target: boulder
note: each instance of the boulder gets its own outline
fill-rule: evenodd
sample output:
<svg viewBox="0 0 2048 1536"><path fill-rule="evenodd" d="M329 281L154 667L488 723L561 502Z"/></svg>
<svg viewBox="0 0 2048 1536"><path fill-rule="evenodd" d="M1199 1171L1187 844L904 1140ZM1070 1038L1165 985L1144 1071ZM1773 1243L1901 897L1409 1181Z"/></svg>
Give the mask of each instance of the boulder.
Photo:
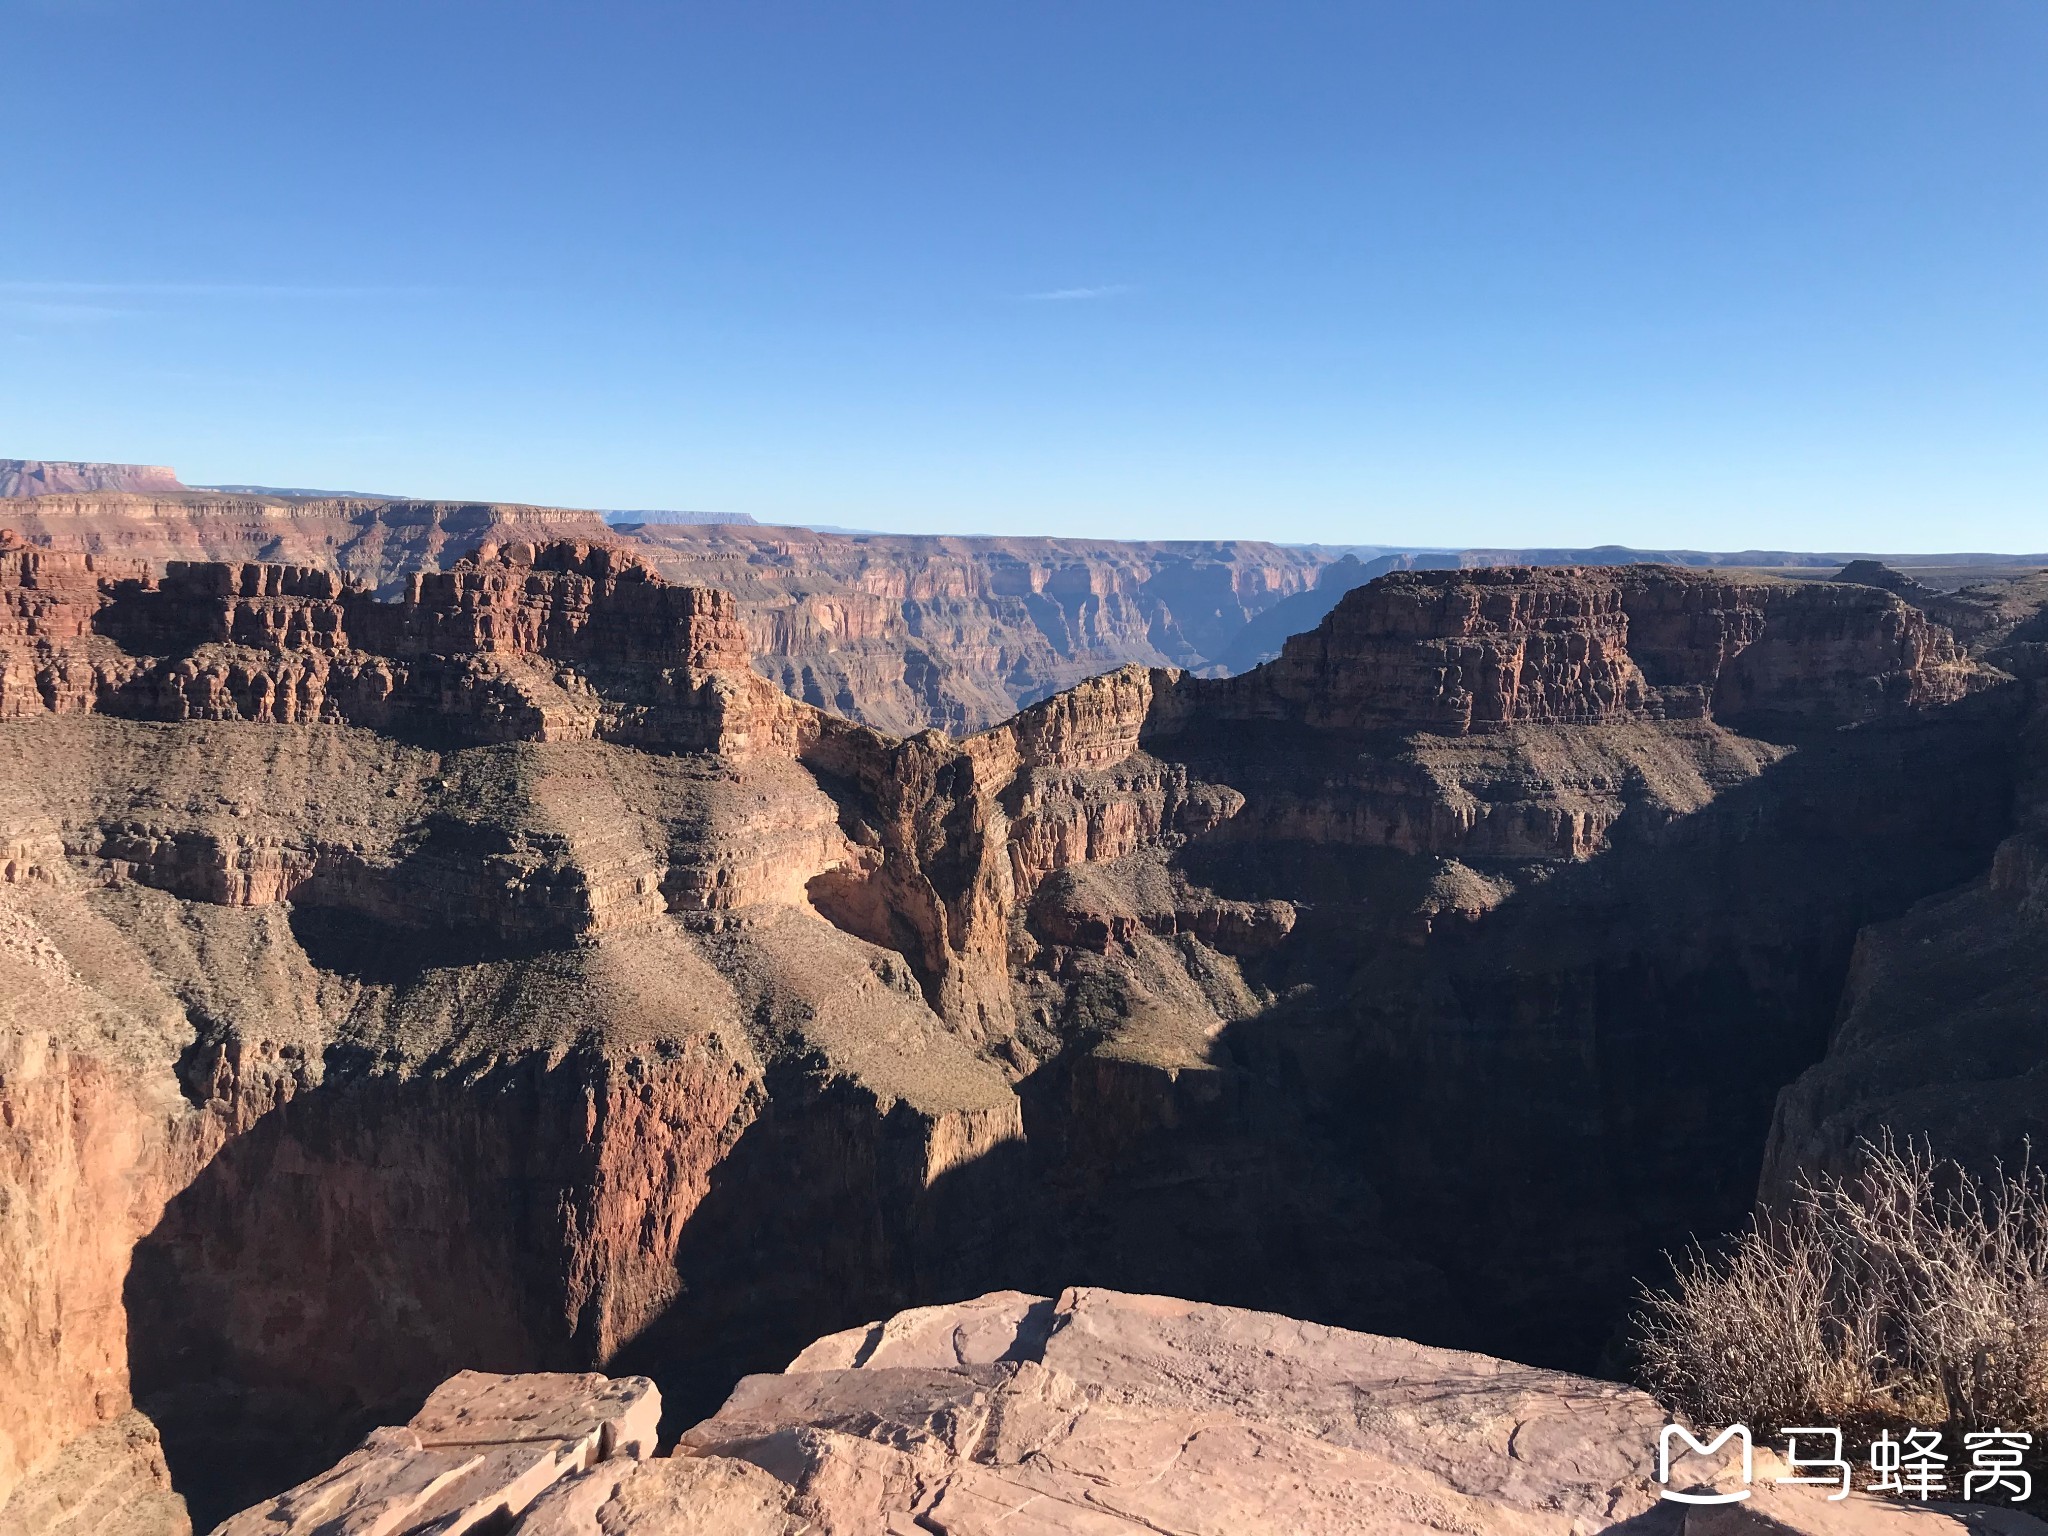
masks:
<svg viewBox="0 0 2048 1536"><path fill-rule="evenodd" d="M612 1380L593 1374L538 1373L508 1376L464 1371L444 1382L407 1426L374 1430L359 1448L330 1471L231 1518L216 1529L215 1536L455 1536L474 1529L500 1531L553 1484L602 1463L646 1457L653 1449L661 1402L653 1383L639 1376Z"/></svg>

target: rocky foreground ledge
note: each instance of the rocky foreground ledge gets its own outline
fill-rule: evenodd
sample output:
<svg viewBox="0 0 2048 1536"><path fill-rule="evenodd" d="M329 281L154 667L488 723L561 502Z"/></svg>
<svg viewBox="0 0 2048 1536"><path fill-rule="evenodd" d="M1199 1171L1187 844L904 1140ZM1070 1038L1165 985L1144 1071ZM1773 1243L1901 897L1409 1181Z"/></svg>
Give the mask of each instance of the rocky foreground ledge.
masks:
<svg viewBox="0 0 2048 1536"><path fill-rule="evenodd" d="M646 1378L462 1373L443 1385L407 1427L380 1429L330 1472L224 1522L214 1536L439 1536L508 1531L517 1536L1237 1536L1247 1533L1562 1536L1613 1530L1686 1536L1776 1531L1853 1536L1939 1536L1943 1532L2048 1533L2048 1526L2012 1511L1904 1509L1861 1496L1829 1505L1815 1488L1776 1488L1768 1456L1758 1455L1756 1496L1743 1507L1689 1508L1659 1501L1652 1458L1665 1415L1649 1396L1625 1387L1250 1311L1076 1287L1055 1301L1011 1292L911 1312L817 1341L780 1374L746 1377L716 1416L689 1430L670 1457L653 1456L659 1394Z"/></svg>

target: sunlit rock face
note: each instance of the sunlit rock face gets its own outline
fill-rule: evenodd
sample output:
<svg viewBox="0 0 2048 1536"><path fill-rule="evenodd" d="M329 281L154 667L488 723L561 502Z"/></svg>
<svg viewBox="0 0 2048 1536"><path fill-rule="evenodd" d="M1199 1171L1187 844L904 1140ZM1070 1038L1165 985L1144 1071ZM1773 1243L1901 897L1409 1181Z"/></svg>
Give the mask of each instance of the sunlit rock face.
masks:
<svg viewBox="0 0 2048 1536"><path fill-rule="evenodd" d="M1010 1291L913 1311L815 1341L781 1372L746 1377L715 1415L689 1429L669 1455L651 1456L642 1435L652 1384L595 1377L461 1375L442 1385L408 1426L378 1429L333 1469L226 1522L217 1536L315 1536L340 1512L399 1536L492 1524L517 1536L660 1536L683 1529L743 1536L858 1536L902 1532L1211 1536L1262 1530L1313 1536L1412 1536L1447 1531L1580 1536L1608 1530L1701 1536L1740 1529L1851 1536L1989 1529L2025 1536L2048 1529L2017 1511L1913 1509L1797 1477L1766 1445L1750 1464L1698 1462L1661 1483L1656 1450L1667 1416L1647 1395L1621 1386L1267 1314L1091 1288L1070 1288L1054 1300ZM1727 1508L1665 1501L1665 1488L1736 1497L1738 1525Z"/></svg>
<svg viewBox="0 0 2048 1536"><path fill-rule="evenodd" d="M123 558L161 575L172 561L289 563L321 570L386 598L403 596L412 575L442 571L480 543L607 543L630 549L675 585L716 588L734 599L758 670L796 698L895 733L934 727L959 735L998 723L1023 705L1125 662L1207 669L1225 663L1250 622L1292 598L1311 598L1333 553L1236 539L1135 543L1115 540L848 535L788 527L607 523L598 512L504 504L224 493L143 488L0 496L0 525L47 549Z"/></svg>
<svg viewBox="0 0 2048 1536"><path fill-rule="evenodd" d="M458 1371L643 1374L661 1386L675 1431L818 1336L926 1301L1104 1283L1588 1370L1601 1367L1631 1287L1661 1249L1735 1222L1752 1199L1775 1094L1824 1051L1859 930L1982 872L2005 837L2024 749L2021 693L1892 593L1622 570L1413 573L1356 589L1277 661L1232 680L1135 665L1085 681L977 734L892 736L791 698L759 674L744 607L714 588L676 586L614 545L497 536L383 600L319 566L197 561L165 569L14 543L0 554L0 1259L32 1283L0 1301L0 1490L48 1488L70 1447L115 1438L160 1511L181 1494L206 1526L318 1473Z"/></svg>

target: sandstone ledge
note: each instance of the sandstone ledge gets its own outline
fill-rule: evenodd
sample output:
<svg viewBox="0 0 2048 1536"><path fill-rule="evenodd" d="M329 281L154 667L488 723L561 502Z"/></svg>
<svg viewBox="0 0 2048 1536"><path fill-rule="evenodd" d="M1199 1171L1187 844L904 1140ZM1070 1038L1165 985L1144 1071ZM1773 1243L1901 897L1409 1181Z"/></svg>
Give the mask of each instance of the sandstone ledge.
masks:
<svg viewBox="0 0 2048 1536"><path fill-rule="evenodd" d="M1660 1504L1651 1473L1663 1412L1647 1395L1625 1387L1262 1313L1075 1287L1055 1301L1009 1291L915 1311L817 1341L780 1374L746 1377L717 1414L687 1432L671 1457L644 1460L636 1436L596 1432L600 1404L627 1404L616 1424L652 1420L652 1387L588 1377L457 1377L407 1429L379 1431L335 1470L223 1525L216 1536L445 1536L508 1518L515 1536L800 1536L1235 1536L1245 1532L1566 1536L1610 1530L1671 1533L1770 1530L1864 1536L1985 1529L2020 1536L2048 1528L2015 1512L1905 1510L1863 1497L1826 1505L1816 1489L1768 1487L1743 1511ZM472 1418L495 1423L516 1400L530 1436L506 1445L490 1423L449 1440L450 1403L485 1404Z"/></svg>

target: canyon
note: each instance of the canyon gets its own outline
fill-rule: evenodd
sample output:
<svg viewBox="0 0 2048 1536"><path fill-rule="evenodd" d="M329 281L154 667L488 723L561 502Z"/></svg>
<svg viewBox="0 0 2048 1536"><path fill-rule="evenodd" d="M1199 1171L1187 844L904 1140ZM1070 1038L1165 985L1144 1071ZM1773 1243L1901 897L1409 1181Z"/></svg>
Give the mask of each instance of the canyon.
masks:
<svg viewBox="0 0 2048 1536"><path fill-rule="evenodd" d="M399 596L414 573L436 571L485 539L623 543L673 583L713 586L735 597L759 668L795 697L897 733L936 727L956 734L993 725L1023 705L1121 663L1208 668L1250 618L1284 598L1315 589L1317 572L1337 555L1241 540L1135 544L1109 540L931 538L843 534L743 524L608 523L599 512L500 504L211 493L158 487L34 495L0 503L0 524L40 548L136 561L160 573L172 560L265 561L317 568L386 597Z"/></svg>
<svg viewBox="0 0 2048 1536"><path fill-rule="evenodd" d="M1287 636L1314 628L1349 589L1402 569L1655 563L1703 568L1777 568L1821 576L1841 565L1838 558L1775 551L1639 553L1619 548L1448 551L1288 546L1249 540L1124 541L1107 539L922 536L696 521L713 514L613 513L515 504L182 487L170 472L145 466L0 460L0 524L39 548L135 560L160 575L171 560L282 563L318 568L389 599L401 595L411 574L437 571L485 539L623 543L670 582L720 588L736 598L758 669L796 698L898 735L933 728L958 736L994 726L1021 708L1118 665L1171 666L1207 675L1241 672L1277 655ZM1984 555L1935 557L1937 569L1999 573L2025 561Z"/></svg>
<svg viewBox="0 0 2048 1536"><path fill-rule="evenodd" d="M329 541L318 560L215 559L226 518L93 511L91 536L59 537L66 501L43 496L0 547L0 1267L23 1280L0 1299L0 1510L118 1506L145 1530L204 1529L322 1473L378 1426L405 1425L455 1372L644 1375L660 1389L662 1446L819 1338L925 1303L1101 1286L1614 1376L1632 1288L1689 1236L1725 1231L1798 1168L1824 1165L1873 1123L1948 1134L1969 1119L1968 1155L1999 1156L2030 1131L2042 895L2043 605L2026 581L1941 595L1655 565L1394 570L1343 591L1320 622L1236 677L1144 657L1071 683L982 730L891 732L788 689L740 569L776 530L668 525L658 532L729 579L672 582L661 553L564 512L384 508L373 545L352 512L251 502L231 540ZM1314 573L1248 547L1176 575L1220 614L1250 588L1277 603ZM932 553L932 582L1010 580L980 546ZM1964 1039L1969 1100L1939 1091L1926 1058ZM1911 1002L1962 986L1982 1002L1930 1022ZM1071 613L1129 616L1093 578ZM1952 935L2005 958L1968 967Z"/></svg>

